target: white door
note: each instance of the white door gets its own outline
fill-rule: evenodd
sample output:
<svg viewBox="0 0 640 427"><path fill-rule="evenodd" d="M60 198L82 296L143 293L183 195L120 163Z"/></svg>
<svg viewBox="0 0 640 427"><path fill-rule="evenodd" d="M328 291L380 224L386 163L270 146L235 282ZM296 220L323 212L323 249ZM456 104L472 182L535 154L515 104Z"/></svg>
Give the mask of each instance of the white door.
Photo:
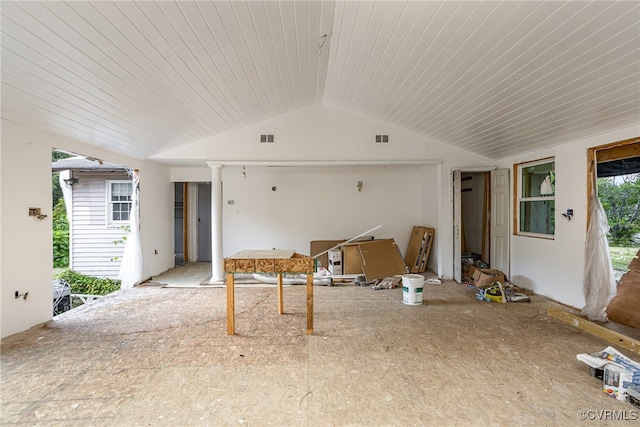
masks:
<svg viewBox="0 0 640 427"><path fill-rule="evenodd" d="M456 169L453 173L453 223L454 227L453 231L454 237L454 247L453 262L454 260L453 273L454 278L458 283L462 283L461 258L461 225L462 221L461 208L461 171Z"/></svg>
<svg viewBox="0 0 640 427"><path fill-rule="evenodd" d="M491 221L490 240L491 244L490 251L490 263L492 268L501 270L508 278L509 276L509 204L510 196L509 183L510 169L499 169L491 172Z"/></svg>

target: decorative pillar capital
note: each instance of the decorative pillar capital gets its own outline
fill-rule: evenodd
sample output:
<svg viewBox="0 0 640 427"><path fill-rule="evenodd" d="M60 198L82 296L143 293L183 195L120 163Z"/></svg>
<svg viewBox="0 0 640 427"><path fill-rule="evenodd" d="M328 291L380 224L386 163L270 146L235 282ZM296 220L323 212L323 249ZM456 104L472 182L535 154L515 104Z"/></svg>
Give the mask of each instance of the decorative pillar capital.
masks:
<svg viewBox="0 0 640 427"><path fill-rule="evenodd" d="M208 161L206 162L209 167L214 170L218 170L222 169L223 165L223 164L211 161Z"/></svg>

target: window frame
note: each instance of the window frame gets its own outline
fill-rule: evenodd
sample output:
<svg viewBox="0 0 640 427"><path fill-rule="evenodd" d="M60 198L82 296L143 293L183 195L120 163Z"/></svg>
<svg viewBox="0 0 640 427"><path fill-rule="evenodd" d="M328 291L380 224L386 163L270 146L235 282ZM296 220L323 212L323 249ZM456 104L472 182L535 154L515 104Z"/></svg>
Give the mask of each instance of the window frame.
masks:
<svg viewBox="0 0 640 427"><path fill-rule="evenodd" d="M516 214L514 218L514 234L520 236L546 239L551 240L555 240L555 229L556 219L555 210L549 218L552 222L553 226L553 234L540 233L525 231L521 231L521 207L522 203L542 201L548 201L553 202L555 207L556 195L555 187L552 195L546 195L523 197L523 188L524 180L522 175L524 170L530 167L551 163L553 164L553 170L555 176L555 157L548 157L546 158L514 164L514 180L516 184L514 187L514 211Z"/></svg>
<svg viewBox="0 0 640 427"><path fill-rule="evenodd" d="M106 193L105 197L106 201L106 226L120 226L125 224L129 224L130 218L126 220L113 220L113 205L116 203L128 203L130 208L129 207L129 212L131 212L132 203L133 185L132 180L106 180ZM127 202L121 201L116 201L112 200L112 192L113 190L112 185L115 184L128 184L130 190L129 199Z"/></svg>

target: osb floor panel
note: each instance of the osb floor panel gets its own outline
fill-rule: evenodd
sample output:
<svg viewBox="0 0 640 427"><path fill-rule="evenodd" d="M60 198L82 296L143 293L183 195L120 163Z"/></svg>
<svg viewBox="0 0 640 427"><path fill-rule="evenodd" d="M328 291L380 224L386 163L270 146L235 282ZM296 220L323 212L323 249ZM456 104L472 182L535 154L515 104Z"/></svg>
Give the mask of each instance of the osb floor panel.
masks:
<svg viewBox="0 0 640 427"><path fill-rule="evenodd" d="M600 382L588 375L586 366L576 359L575 354L602 350L608 343L546 315L547 300L534 296L531 303L504 304L479 302L470 289L450 281L440 285L426 285L423 306L402 305L402 289L376 291L354 286L315 287L315 335L306 336L305 286L285 287L285 315L278 315L276 288L236 289L236 336L226 336L225 289L215 288L165 288L147 286L121 291L56 317L51 323L4 339L1 348L1 425L44 426L307 426L516 425L520 426L637 425L632 406L603 394ZM580 421L578 411L607 411L628 421Z"/></svg>

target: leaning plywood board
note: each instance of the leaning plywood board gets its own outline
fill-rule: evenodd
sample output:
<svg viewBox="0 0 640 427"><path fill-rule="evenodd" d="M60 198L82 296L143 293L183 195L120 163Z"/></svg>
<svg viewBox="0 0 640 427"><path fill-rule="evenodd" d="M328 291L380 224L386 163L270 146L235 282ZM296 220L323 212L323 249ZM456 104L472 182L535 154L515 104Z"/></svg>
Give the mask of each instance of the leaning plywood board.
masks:
<svg viewBox="0 0 640 427"><path fill-rule="evenodd" d="M358 244L363 262L362 263L362 268L367 281L378 279L382 279L393 275L406 274L408 270L394 239L385 239L381 240L368 242Z"/></svg>
<svg viewBox="0 0 640 427"><path fill-rule="evenodd" d="M409 269L413 273L420 273L425 272L427 268L427 264L432 244L434 239L435 229L421 226L414 226L412 230L407 249L405 252L405 260Z"/></svg>
<svg viewBox="0 0 640 427"><path fill-rule="evenodd" d="M609 304L606 310L607 315L610 320L618 323L636 328L640 328L640 272L636 271L629 271L623 275L617 287L617 294Z"/></svg>

